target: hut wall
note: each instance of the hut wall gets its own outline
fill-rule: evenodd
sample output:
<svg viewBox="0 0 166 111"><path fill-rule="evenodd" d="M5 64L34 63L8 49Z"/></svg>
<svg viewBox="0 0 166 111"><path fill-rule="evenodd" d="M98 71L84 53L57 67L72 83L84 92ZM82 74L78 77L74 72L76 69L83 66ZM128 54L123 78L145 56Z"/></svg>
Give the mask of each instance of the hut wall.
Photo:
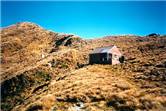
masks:
<svg viewBox="0 0 166 111"><path fill-rule="evenodd" d="M119 64L120 63L119 59L121 56L120 55L112 54L112 64Z"/></svg>
<svg viewBox="0 0 166 111"><path fill-rule="evenodd" d="M97 53L95 54L90 54L89 57L89 63L92 64L94 63L99 64L106 64L111 63L111 59L112 60L110 56L112 55L105 53Z"/></svg>

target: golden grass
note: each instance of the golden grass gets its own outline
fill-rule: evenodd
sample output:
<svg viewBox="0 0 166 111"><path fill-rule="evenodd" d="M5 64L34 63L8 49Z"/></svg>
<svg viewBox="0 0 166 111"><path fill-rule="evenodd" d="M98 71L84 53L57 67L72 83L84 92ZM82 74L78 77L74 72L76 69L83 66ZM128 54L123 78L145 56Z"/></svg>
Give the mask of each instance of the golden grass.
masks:
<svg viewBox="0 0 166 111"><path fill-rule="evenodd" d="M164 110L166 106L165 87L164 75L165 67L161 67L166 59L166 54L164 40L165 42L165 37L159 37L155 38L147 37L137 37L129 36L125 37L121 36L122 37L109 37L98 39L83 41L78 38L73 38L71 46L59 46L56 51L70 49L70 51L61 55L57 55L52 58L56 61L55 67L50 67L47 65L42 65L27 72L25 75L29 75L30 78L37 81L41 78L30 75L38 70L44 71L49 74L52 78L50 83L46 89L42 89L32 94L28 94L29 87L19 95L25 96L28 99L15 108L15 110L20 110L25 108L34 108L37 106L42 109L48 111L53 108L60 110L69 110L80 101L84 102L85 110L95 111L112 110L160 110ZM55 41L60 39L61 37L54 33L45 30L37 25L29 23L21 23L13 26L2 31L2 51L3 49L2 58L3 62L2 66L3 70L8 72L7 74L11 74L19 70L24 69L26 65L29 65L41 59L41 55L44 54L49 55L55 43ZM113 65L91 65L85 66L88 62L88 55L90 51L97 47L108 46L112 44L117 45L125 56L126 60L125 64ZM57 98L61 98L62 101L58 101ZM29 89L32 89L36 86L33 86ZM81 69L79 66L83 65Z"/></svg>

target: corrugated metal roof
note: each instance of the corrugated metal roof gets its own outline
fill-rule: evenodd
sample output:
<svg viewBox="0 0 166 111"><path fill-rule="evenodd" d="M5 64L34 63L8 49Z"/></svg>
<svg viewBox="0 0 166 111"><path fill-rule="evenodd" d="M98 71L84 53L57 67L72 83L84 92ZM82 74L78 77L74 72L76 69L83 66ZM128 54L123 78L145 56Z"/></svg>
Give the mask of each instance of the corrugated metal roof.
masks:
<svg viewBox="0 0 166 111"><path fill-rule="evenodd" d="M114 47L114 45L111 46L105 47L103 47L97 48L92 51L91 54L96 53L105 53L110 52L108 51Z"/></svg>

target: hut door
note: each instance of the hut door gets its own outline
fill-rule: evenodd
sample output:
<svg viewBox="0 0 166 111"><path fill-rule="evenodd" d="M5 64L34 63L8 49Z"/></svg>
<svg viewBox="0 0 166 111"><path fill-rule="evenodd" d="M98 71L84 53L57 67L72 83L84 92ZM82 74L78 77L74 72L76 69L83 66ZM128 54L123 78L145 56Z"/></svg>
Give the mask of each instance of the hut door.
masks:
<svg viewBox="0 0 166 111"><path fill-rule="evenodd" d="M102 53L101 56L101 63L107 63L107 54L106 53Z"/></svg>
<svg viewBox="0 0 166 111"><path fill-rule="evenodd" d="M108 53L108 62L111 63L112 63L112 54Z"/></svg>

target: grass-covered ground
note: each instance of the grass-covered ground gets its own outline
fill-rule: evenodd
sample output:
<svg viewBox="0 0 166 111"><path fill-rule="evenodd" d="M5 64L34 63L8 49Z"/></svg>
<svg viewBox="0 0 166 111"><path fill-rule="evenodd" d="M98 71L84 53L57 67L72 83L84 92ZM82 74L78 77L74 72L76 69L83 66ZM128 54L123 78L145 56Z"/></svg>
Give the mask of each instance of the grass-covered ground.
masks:
<svg viewBox="0 0 166 111"><path fill-rule="evenodd" d="M2 75L4 82L0 85L3 89L2 92L1 109L5 111L14 110L14 111L23 110L31 111L36 110L42 110L47 111L51 110L72 111L76 110L89 111L122 111L147 110L162 111L166 110L166 36L150 37L128 36L110 36L98 39L84 40L78 37L63 35L59 35L56 33L45 30L35 24L27 23L21 23L2 30L1 34L2 34ZM126 60L123 64L113 65L104 65L100 64L88 65L88 54L97 47L102 47L112 45L112 44L117 46L124 55ZM25 71L24 72L6 81L4 77L9 77L22 70ZM54 55L52 54L60 51L65 53ZM42 61L47 61L47 63L38 64ZM39 65L37 67L33 67L34 63ZM49 60L46 56L51 57ZM32 68L28 69L30 65Z"/></svg>

